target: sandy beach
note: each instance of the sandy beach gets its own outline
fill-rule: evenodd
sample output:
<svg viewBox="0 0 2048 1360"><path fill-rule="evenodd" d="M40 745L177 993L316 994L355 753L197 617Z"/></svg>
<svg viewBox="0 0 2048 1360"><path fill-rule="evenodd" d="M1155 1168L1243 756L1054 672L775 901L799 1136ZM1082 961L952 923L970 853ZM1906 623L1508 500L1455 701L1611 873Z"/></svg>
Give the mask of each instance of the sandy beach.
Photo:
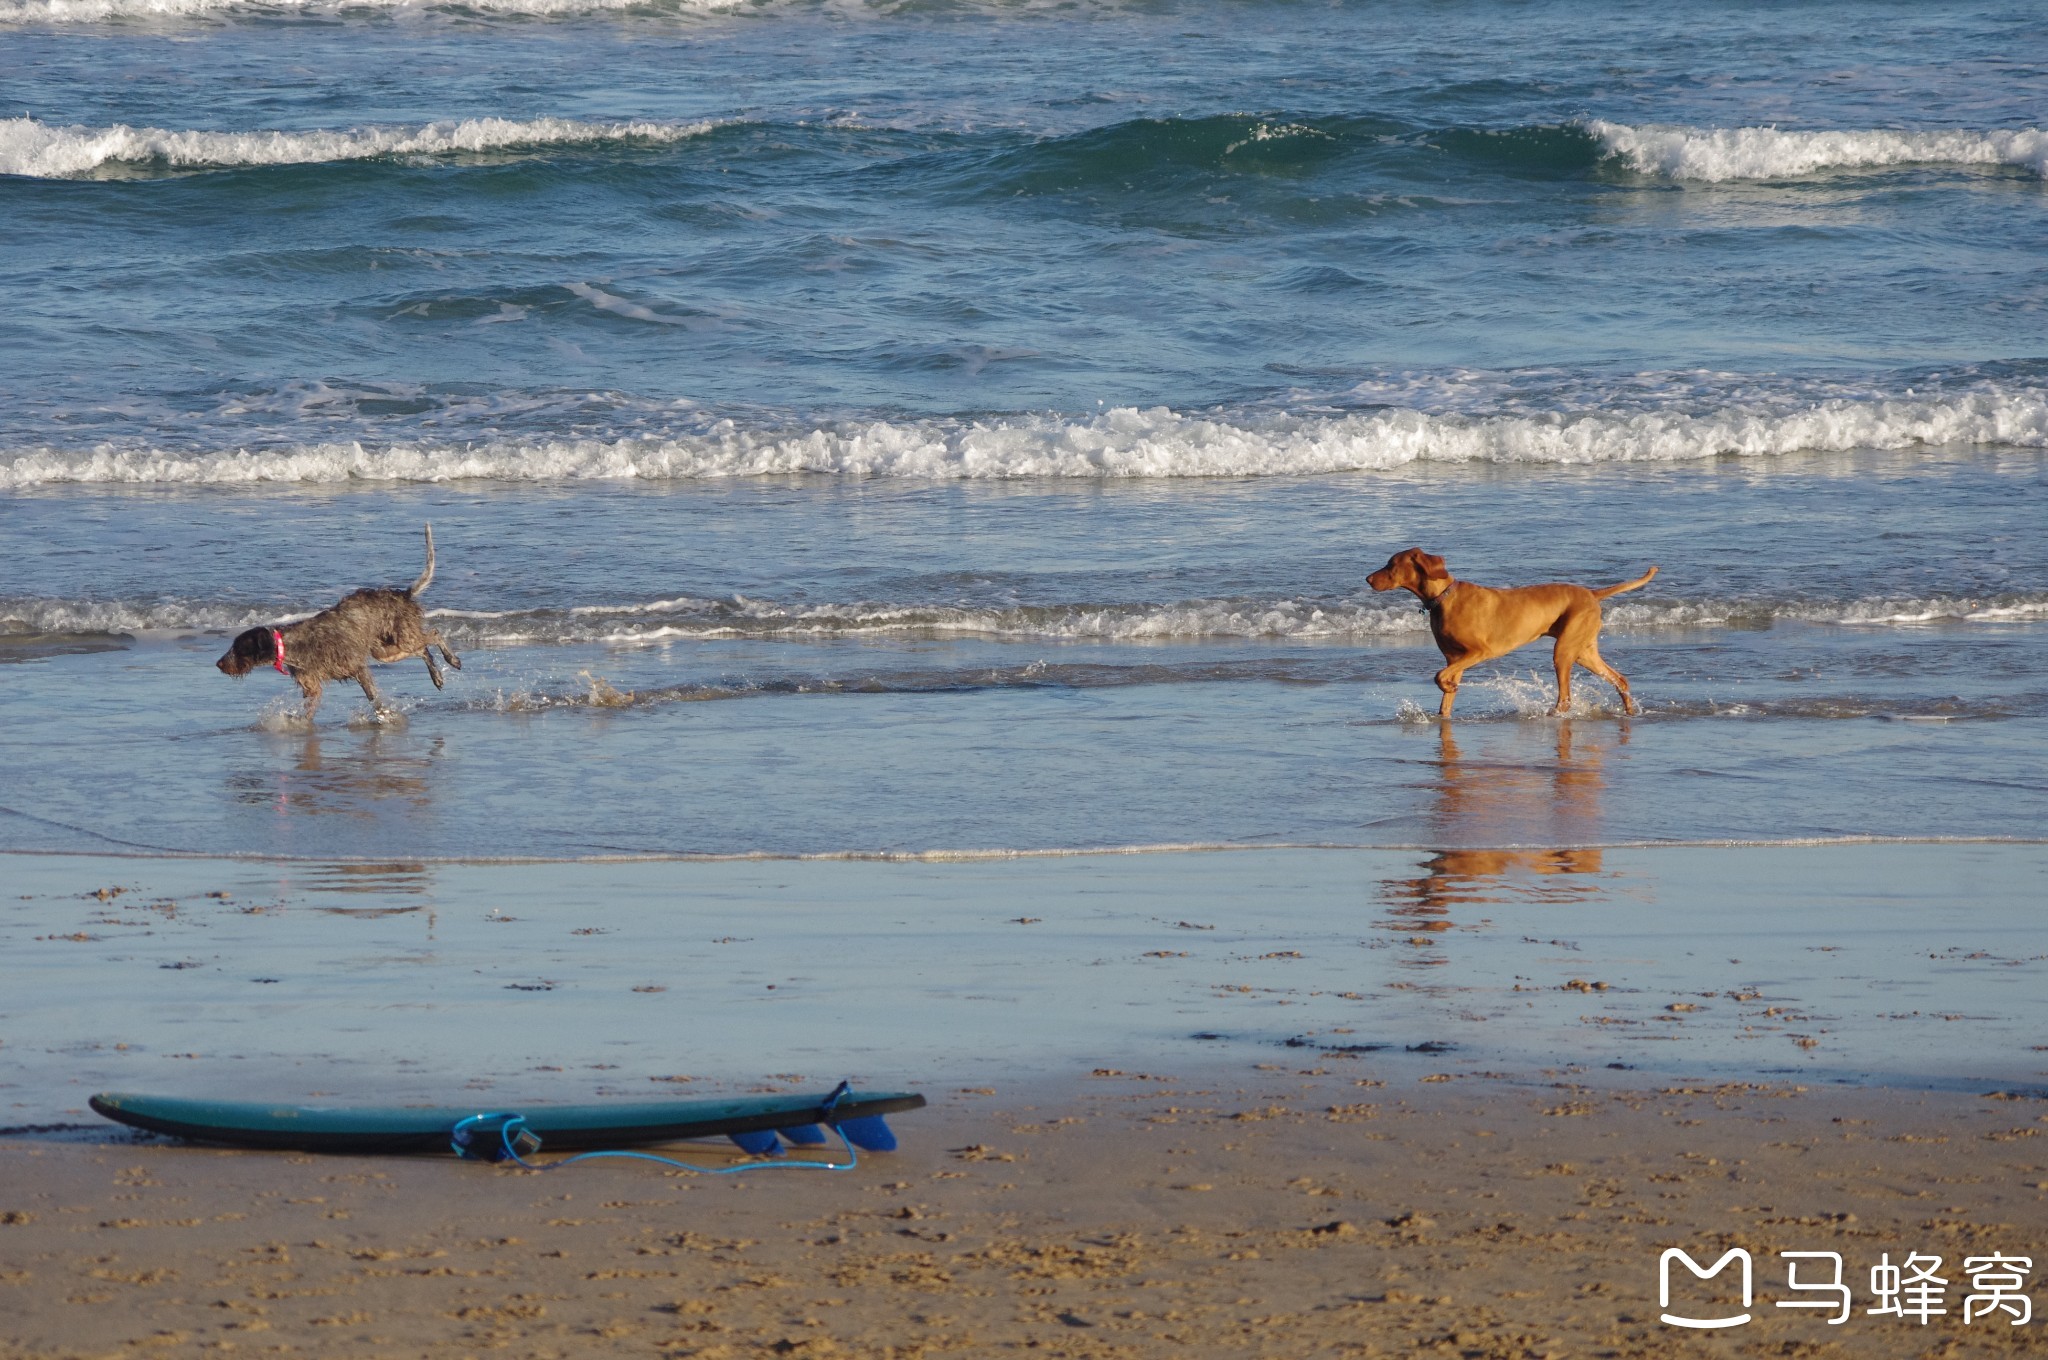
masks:
<svg viewBox="0 0 2048 1360"><path fill-rule="evenodd" d="M204 1354L625 1356L1399 1356L1944 1356L2035 1354L2039 1333L2002 1312L1963 1323L1966 1256L2037 1255L2048 1213L2042 1100L1726 1083L1601 1090L1560 1082L1375 1078L1357 1061L1216 1071L1197 1081L1129 1071L1036 1085L933 1092L933 1108L896 1119L905 1146L844 1174L792 1172L697 1180L636 1163L601 1163L540 1175L434 1159L315 1158L12 1135L0 1143L0 1300L10 1358ZM1754 1254L1755 1320L1729 1334L1686 1333L1659 1322L1658 1254L1674 1245L1707 1264L1733 1246ZM1869 1315L1868 1268L1912 1253L1942 1256L1949 1312L1929 1322ZM1780 1251L1839 1252L1856 1298L1854 1316L1776 1307L1789 1293ZM1684 1285L1673 1300L1726 1316L1729 1293Z"/></svg>

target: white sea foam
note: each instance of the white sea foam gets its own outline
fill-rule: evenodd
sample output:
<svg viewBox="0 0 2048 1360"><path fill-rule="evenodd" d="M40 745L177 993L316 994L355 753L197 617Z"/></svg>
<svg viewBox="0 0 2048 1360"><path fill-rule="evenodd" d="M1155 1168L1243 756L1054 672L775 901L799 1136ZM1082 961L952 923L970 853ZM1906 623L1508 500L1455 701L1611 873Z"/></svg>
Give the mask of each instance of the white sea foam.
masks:
<svg viewBox="0 0 2048 1360"><path fill-rule="evenodd" d="M2048 131L2032 128L1981 131L1959 130L1787 130L1770 127L1708 128L1673 126L1634 126L1592 119L1583 125L1608 152L1641 172L1674 178L1707 181L1796 178L1828 170L1879 168L1909 164L2010 165L2048 176Z"/></svg>
<svg viewBox="0 0 2048 1360"><path fill-rule="evenodd" d="M1998 622L2048 619L2048 601L2030 601L2011 604L1987 606L1971 611L1963 617L1974 622Z"/></svg>
<svg viewBox="0 0 2048 1360"><path fill-rule="evenodd" d="M556 17L624 11L648 11L677 15L719 15L751 7L756 0L0 0L0 24L82 24L169 19L212 19L298 13L339 13L439 9L537 17Z"/></svg>
<svg viewBox="0 0 2048 1360"><path fill-rule="evenodd" d="M1294 600L1210 600L1110 606L1069 605L998 609L868 603L798 606L740 599L650 622L633 620L648 611L633 605L610 611L583 606L569 619L528 618L520 625L532 639L592 641L627 645L725 637L887 635L982 637L1006 640L1055 640L1069 642L1138 642L1221 638L1310 640L1419 632L1426 626L1421 612L1394 602L1317 602Z"/></svg>
<svg viewBox="0 0 2048 1360"><path fill-rule="evenodd" d="M711 122L679 123L640 121L596 122L554 118L526 120L483 118L418 125L325 130L177 131L157 128L60 126L25 117L0 120L0 174L42 178L74 178L110 165L151 165L180 168L215 168L320 163L383 157L424 157L552 146L634 142L670 143L701 135L717 125Z"/></svg>
<svg viewBox="0 0 2048 1360"><path fill-rule="evenodd" d="M804 639L862 636L986 638L999 641L1121 644L1216 639L1280 642L1361 641L1417 635L1426 629L1425 617L1409 598L1361 594L1355 597L1206 599L1118 604L1058 604L999 607L881 602L789 603L743 597L674 599L519 610L428 609L437 626L460 644L499 646L593 644L636 646L733 638ZM1776 621L1864 627L1911 627L1934 623L1999 624L2048 620L2048 595L2036 592L1998 596L1864 597L1841 599L1661 599L1636 595L1607 603L1607 627L1620 631L1754 626ZM325 601L284 608L211 601L107 601L0 598L0 633L154 635L230 634L248 627L303 618Z"/></svg>
<svg viewBox="0 0 2048 1360"><path fill-rule="evenodd" d="M0 452L0 489L64 483L233 485L268 483L433 482L486 479L529 482L711 479L807 474L863 478L941 479L1250 477L1391 470L1418 463L1583 464L1975 444L2048 448L2048 391L1987 384L1949 395L1736 403L1705 410L1577 410L1481 415L1396 409L1345 415L1199 416L1158 408L1120 408L1086 419L1039 416L972 421L852 422L795 432L747 428L722 420L699 433L651 438L509 440L460 444L339 442L268 448L186 451L110 444L88 449L36 447Z"/></svg>
<svg viewBox="0 0 2048 1360"><path fill-rule="evenodd" d="M0 599L0 633L21 632L61 635L106 635L234 633L259 624L291 622L311 615L317 608L267 610L240 604L184 601L133 602L116 600Z"/></svg>

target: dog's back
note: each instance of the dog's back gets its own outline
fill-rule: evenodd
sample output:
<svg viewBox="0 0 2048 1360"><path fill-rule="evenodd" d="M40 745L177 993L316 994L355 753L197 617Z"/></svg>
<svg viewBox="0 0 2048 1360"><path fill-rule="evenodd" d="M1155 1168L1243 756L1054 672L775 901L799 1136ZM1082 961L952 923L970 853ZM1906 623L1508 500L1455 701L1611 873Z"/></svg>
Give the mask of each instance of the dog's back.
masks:
<svg viewBox="0 0 2048 1360"><path fill-rule="evenodd" d="M335 678L349 674L365 654L379 661L389 661L418 651L424 640L424 613L409 591L391 588L363 588L349 594L336 603L293 628L294 658Z"/></svg>

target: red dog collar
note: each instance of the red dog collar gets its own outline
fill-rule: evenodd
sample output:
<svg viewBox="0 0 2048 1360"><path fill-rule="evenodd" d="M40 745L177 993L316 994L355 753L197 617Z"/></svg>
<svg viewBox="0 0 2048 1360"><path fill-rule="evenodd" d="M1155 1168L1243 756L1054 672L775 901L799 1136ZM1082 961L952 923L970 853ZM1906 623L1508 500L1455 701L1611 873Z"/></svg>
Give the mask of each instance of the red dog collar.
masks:
<svg viewBox="0 0 2048 1360"><path fill-rule="evenodd" d="M280 629L270 629L274 647L274 667L279 673L289 675L286 663L286 647Z"/></svg>

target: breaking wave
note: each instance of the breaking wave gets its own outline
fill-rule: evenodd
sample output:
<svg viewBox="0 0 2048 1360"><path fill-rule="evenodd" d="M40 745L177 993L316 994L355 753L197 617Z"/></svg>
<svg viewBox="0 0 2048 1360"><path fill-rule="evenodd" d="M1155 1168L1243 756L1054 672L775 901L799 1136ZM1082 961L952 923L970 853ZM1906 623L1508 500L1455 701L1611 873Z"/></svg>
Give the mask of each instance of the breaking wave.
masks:
<svg viewBox="0 0 2048 1360"><path fill-rule="evenodd" d="M229 21L299 15L374 15L408 11L442 11L453 15L570 20L579 16L621 14L668 19L724 16L782 9L817 9L845 16L882 16L923 8L919 0L0 0L0 24L79 24L190 20ZM958 0L957 8L982 8L1001 15L1043 12L1065 17L1076 8L1076 0ZM1101 9L1119 9L1120 0L1093 0Z"/></svg>
<svg viewBox="0 0 2048 1360"><path fill-rule="evenodd" d="M1093 417L1026 416L896 422L873 419L791 431L743 428L726 419L695 433L629 438L516 438L459 443L350 441L263 448L188 451L107 444L89 449L38 447L0 452L0 489L67 484L225 485L438 482L472 479L536 482L712 479L795 475L942 480L1041 478L1102 479L1281 476L1393 470L1417 463L1579 465L1988 444L2048 448L2048 391L1988 384L1956 393L1734 403L1714 409L1576 410L1475 414L1398 408L1343 414L1184 414L1165 408L1118 408Z"/></svg>
<svg viewBox="0 0 2048 1360"><path fill-rule="evenodd" d="M98 127L50 125L26 116L0 120L0 174L41 178L76 178L117 166L150 166L186 169L312 164L386 157L427 157L565 146L667 144L698 136L717 126L716 122L672 123L646 121L594 122L555 118L524 120L482 118L418 125L327 130L181 131L121 125Z"/></svg>
<svg viewBox="0 0 2048 1360"><path fill-rule="evenodd" d="M493 647L589 644L632 646L728 639L827 639L837 637L977 638L997 641L1119 644L1211 640L1286 642L1352 641L1420 635L1426 619L1407 596L1377 596L1361 591L1357 596L1227 598L1150 602L992 606L892 602L791 603L738 596L719 598L681 597L651 601L520 610L428 609L437 627L459 645ZM1864 597L1849 599L1663 599L1632 596L1604 606L1609 629L1756 627L1779 621L1867 627L1901 627L1950 622L1993 624L2048 620L2048 592L2011 592L1988 596ZM94 601L0 598L0 632L46 636L227 635L249 627L303 618L318 607L199 601Z"/></svg>
<svg viewBox="0 0 2048 1360"><path fill-rule="evenodd" d="M170 19L214 19L284 15L443 9L487 14L541 18L624 12L676 15L717 15L759 7L756 0L0 0L0 24L82 24Z"/></svg>
<svg viewBox="0 0 2048 1360"><path fill-rule="evenodd" d="M1641 173L1708 182L1795 178L1830 170L1873 169L1912 164L2013 166L2048 177L2048 132L2038 128L1982 131L1956 130L1784 130L1772 127L1710 128L1623 124L1591 119L1583 125L1608 153Z"/></svg>

